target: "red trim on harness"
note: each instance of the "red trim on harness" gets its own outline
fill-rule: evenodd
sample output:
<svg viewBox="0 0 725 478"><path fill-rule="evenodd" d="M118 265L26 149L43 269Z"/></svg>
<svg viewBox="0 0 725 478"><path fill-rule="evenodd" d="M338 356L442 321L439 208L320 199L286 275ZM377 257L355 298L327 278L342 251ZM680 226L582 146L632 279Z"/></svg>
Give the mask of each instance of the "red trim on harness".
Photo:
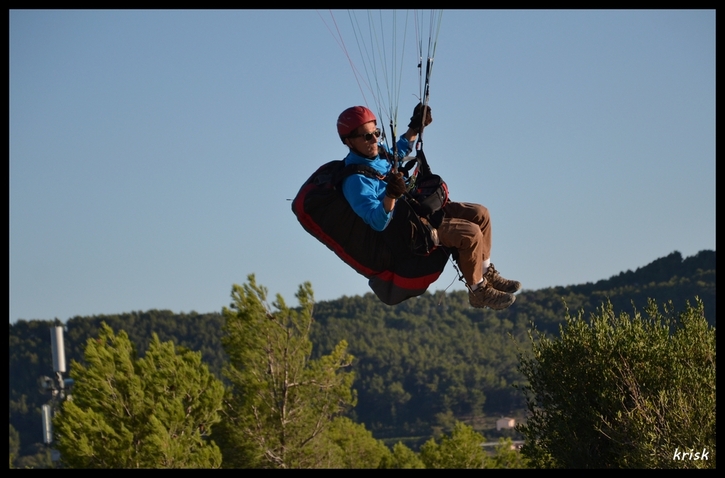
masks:
<svg viewBox="0 0 725 478"><path fill-rule="evenodd" d="M442 271L415 278L408 278L398 275L391 271L384 271L376 275L377 277L387 282L392 282L397 287L404 289L413 290L426 289L441 275Z"/></svg>
<svg viewBox="0 0 725 478"><path fill-rule="evenodd" d="M327 234L312 218L304 209L304 203L307 193L318 186L312 183L303 187L293 202L293 209L300 223L308 232L319 240L334 252L346 263L350 266L357 272L369 279L374 276L386 282L390 282L396 287L408 290L424 290L439 277L442 271L437 272L414 278L403 277L390 270L376 271L361 264L348 254L342 246Z"/></svg>
<svg viewBox="0 0 725 478"><path fill-rule="evenodd" d="M347 253L341 245L326 234L304 209L303 205L306 196L309 191L318 187L312 183L303 187L293 203L293 207L300 223L312 235L317 238L340 257L342 260L352 267L359 273L367 278L375 275L379 275L380 273L364 266Z"/></svg>

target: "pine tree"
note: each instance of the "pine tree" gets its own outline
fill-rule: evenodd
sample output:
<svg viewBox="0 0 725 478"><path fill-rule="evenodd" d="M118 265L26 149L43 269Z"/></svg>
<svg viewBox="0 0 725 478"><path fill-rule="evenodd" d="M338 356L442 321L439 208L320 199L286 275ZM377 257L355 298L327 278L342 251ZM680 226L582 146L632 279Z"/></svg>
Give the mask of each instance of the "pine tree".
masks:
<svg viewBox="0 0 725 478"><path fill-rule="evenodd" d="M461 422L457 422L450 436L443 436L438 444L433 437L421 447L420 458L427 468L443 468L480 469L489 467L489 460L482 446L485 440L483 436L477 432L471 427Z"/></svg>
<svg viewBox="0 0 725 478"><path fill-rule="evenodd" d="M312 346L309 335L312 322L313 292L309 283L303 284L296 295L300 307L296 309L288 308L280 295L270 308L267 302L267 289L257 285L254 276L250 275L246 284L233 286L232 293L233 303L222 311L225 318L223 343L230 360L225 374L232 381L234 393L227 401L226 417L219 437L226 467L306 468L331 466L327 440L322 439L323 433L330 425L333 418L356 401L351 388L353 374L344 370L351 365L352 356L346 353L347 342L342 341L327 355L311 360Z"/></svg>
<svg viewBox="0 0 725 478"><path fill-rule="evenodd" d="M498 445L495 446L495 450L492 456L490 456L488 467L498 469L509 469L528 468L528 460L523 456L521 452L515 449L512 439L501 437L498 441Z"/></svg>
<svg viewBox="0 0 725 478"><path fill-rule="evenodd" d="M332 459L328 467L352 469L374 469L386 467L393 462L393 455L383 442L374 438L371 432L367 430L363 424L358 424L346 417L338 417L333 420L329 429L325 431L325 436L329 443L331 455L337 454L337 459Z"/></svg>
<svg viewBox="0 0 725 478"><path fill-rule="evenodd" d="M221 454L215 443L207 439L213 425L219 421L224 389L222 383L210 374L199 353L190 351L177 351L172 342L161 343L155 333L144 358L137 358L135 350L124 330L117 335L104 323L97 339L89 339L85 349L85 365L73 361L71 375L75 381L71 399L64 402L60 412L54 418L57 446L64 466L76 468L177 468L220 467Z"/></svg>
<svg viewBox="0 0 725 478"><path fill-rule="evenodd" d="M397 442L393 447L392 454L389 461L385 461L382 465L381 468L400 469L424 469L425 465L416 453L401 442Z"/></svg>

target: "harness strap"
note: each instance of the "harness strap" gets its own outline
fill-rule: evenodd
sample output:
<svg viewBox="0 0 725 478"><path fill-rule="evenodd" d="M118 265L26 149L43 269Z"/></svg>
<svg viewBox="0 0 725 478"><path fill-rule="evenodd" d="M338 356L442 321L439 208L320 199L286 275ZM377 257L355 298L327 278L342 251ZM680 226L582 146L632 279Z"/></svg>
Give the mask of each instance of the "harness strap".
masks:
<svg viewBox="0 0 725 478"><path fill-rule="evenodd" d="M333 184L337 186L346 178L351 175L356 174L361 174L367 177L372 178L379 178L381 177L380 173L373 168L369 166L361 164L351 164L343 167L335 176L332 181Z"/></svg>

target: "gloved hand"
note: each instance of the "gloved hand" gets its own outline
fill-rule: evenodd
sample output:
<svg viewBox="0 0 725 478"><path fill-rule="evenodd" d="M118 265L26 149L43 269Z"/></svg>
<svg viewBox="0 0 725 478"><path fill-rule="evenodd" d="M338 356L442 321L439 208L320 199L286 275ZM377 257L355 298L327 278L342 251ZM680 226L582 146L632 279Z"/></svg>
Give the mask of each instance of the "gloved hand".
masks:
<svg viewBox="0 0 725 478"><path fill-rule="evenodd" d="M425 121L424 125L427 126L432 122L431 110L429 106L425 106L425 110L422 103L418 103L414 109L413 115L410 120L408 127L420 133L421 126L423 125L423 116L424 110L425 112Z"/></svg>
<svg viewBox="0 0 725 478"><path fill-rule="evenodd" d="M385 179L387 183L386 190L386 196L394 199L398 199L406 192L407 188L403 176L402 172L396 172L388 175Z"/></svg>

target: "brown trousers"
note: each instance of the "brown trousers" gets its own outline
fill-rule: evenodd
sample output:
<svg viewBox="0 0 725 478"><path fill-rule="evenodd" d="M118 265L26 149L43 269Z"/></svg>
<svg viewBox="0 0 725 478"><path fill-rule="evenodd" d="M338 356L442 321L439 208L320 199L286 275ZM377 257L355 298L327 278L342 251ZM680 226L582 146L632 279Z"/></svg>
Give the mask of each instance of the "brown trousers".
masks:
<svg viewBox="0 0 725 478"><path fill-rule="evenodd" d="M472 203L449 202L444 208L445 216L441 224L437 229L438 241L444 246L458 249L458 264L468 285L478 284L483 278L483 261L490 258L492 237L489 212L487 208L481 205Z"/></svg>

